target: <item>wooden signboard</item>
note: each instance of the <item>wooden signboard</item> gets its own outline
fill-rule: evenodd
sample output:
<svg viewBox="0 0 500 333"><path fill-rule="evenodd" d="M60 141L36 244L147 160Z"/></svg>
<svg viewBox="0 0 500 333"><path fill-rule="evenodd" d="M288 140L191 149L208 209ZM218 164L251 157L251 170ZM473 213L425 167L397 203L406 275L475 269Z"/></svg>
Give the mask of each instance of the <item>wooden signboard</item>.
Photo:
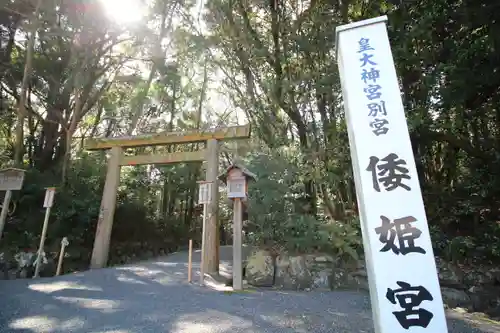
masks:
<svg viewBox="0 0 500 333"><path fill-rule="evenodd" d="M11 168L0 170L0 191L13 190L20 190L22 187L25 171L21 169Z"/></svg>

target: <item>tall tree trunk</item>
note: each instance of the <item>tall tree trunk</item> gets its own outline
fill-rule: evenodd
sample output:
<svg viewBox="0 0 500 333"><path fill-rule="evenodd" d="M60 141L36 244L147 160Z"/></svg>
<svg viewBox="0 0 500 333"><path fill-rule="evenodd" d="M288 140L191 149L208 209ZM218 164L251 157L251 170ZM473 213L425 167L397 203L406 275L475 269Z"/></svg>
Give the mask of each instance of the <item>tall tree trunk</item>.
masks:
<svg viewBox="0 0 500 333"><path fill-rule="evenodd" d="M31 74L35 41L37 30L37 24L42 0L38 0L35 10L33 22L32 21L33 26L32 30L29 34L27 41L27 46L26 57L19 101L17 117L18 117L16 132L16 138L14 150L14 160L16 165L22 166L23 162L24 148L24 125L27 114L26 106L29 81Z"/></svg>
<svg viewBox="0 0 500 333"><path fill-rule="evenodd" d="M28 155L29 167L33 167L34 163L33 158L34 152L35 138L35 134L36 126L34 122L33 116L30 112L28 115L28 128L29 132L28 147ZM31 85L29 85L28 102L28 106L31 110L32 107L31 98Z"/></svg>

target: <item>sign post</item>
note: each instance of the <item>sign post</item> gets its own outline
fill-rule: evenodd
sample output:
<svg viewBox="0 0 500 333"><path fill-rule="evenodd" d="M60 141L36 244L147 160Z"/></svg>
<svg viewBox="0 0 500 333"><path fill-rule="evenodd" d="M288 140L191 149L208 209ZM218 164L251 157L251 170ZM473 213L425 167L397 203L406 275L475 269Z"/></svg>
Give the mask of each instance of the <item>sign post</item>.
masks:
<svg viewBox="0 0 500 333"><path fill-rule="evenodd" d="M35 271L33 278L37 278L39 274L41 261L42 253L44 253L44 244L46 236L51 207L52 207L55 193L55 187L46 188L45 198L43 207L46 208L46 212L43 225L41 236L40 243L37 255Z"/></svg>
<svg viewBox="0 0 500 333"><path fill-rule="evenodd" d="M243 221L243 202L248 204L247 200L248 186L250 180L257 181L257 176L238 163L234 163L227 168L226 172L218 178L227 184L227 195L229 199L233 200L233 267L232 271L233 277L233 290L243 290L243 263L242 248L243 242L242 237Z"/></svg>
<svg viewBox="0 0 500 333"><path fill-rule="evenodd" d="M191 283L192 281L192 246L193 244L192 239L190 239L188 245L188 282Z"/></svg>
<svg viewBox="0 0 500 333"><path fill-rule="evenodd" d="M233 199L233 279L233 290L243 290L243 281L242 272L243 274L242 263L242 199L246 199L246 177L242 176L241 170L233 169L235 171L229 173L227 178L228 198Z"/></svg>
<svg viewBox="0 0 500 333"><path fill-rule="evenodd" d="M201 259L200 260L200 284L203 286L204 282L205 266L208 259L204 257L207 255L206 246L207 248L207 241L206 236L207 232L208 214L208 206L211 202L212 198L212 190L213 182L209 181L199 181L199 194L198 203L203 205L202 231Z"/></svg>
<svg viewBox="0 0 500 333"><path fill-rule="evenodd" d="M4 198L0 215L0 240L1 240L7 217L8 213L8 208L10 204L12 195L12 190L21 190L24 179L25 170L13 168L8 168L0 171L0 191L6 191Z"/></svg>
<svg viewBox="0 0 500 333"><path fill-rule="evenodd" d="M443 333L448 332L429 230L399 87L385 22L387 17L384 16L336 27L336 50L349 138L368 274L375 333L393 333L414 332Z"/></svg>

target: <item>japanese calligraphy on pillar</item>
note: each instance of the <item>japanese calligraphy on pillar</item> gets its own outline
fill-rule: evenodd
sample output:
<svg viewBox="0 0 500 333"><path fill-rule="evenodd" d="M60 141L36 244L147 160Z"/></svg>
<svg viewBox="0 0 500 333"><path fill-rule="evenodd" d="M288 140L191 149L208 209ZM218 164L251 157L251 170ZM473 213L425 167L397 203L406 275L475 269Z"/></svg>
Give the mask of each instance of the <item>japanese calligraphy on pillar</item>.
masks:
<svg viewBox="0 0 500 333"><path fill-rule="evenodd" d="M361 54L360 62L360 66L362 70L361 75L361 79L364 83L363 91L365 95L367 102L366 106L368 111L369 123L373 133L377 136L384 135L389 131L386 106L385 102L382 98L382 87L378 82L380 78L380 72L374 59L376 50L370 45L370 39L363 37L359 39L358 44L359 48L357 52Z"/></svg>
<svg viewBox="0 0 500 333"><path fill-rule="evenodd" d="M385 16L337 27L337 55L345 108L361 222L369 275L376 333L399 333L406 332L447 333L447 328L426 215L395 69L386 29Z"/></svg>

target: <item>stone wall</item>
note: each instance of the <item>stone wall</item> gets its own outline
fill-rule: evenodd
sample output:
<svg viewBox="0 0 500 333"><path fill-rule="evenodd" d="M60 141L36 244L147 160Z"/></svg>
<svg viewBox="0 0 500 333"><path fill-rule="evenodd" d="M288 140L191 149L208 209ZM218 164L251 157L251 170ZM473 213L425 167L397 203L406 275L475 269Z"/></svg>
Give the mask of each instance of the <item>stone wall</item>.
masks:
<svg viewBox="0 0 500 333"><path fill-rule="evenodd" d="M318 289L368 289L367 276L363 265L359 263L351 265L338 265L334 257L324 254L292 255L285 253L280 254L275 259L267 250L256 250L247 258L245 273L245 278L250 285L261 287L269 287L273 286L278 288L295 290Z"/></svg>
<svg viewBox="0 0 500 333"><path fill-rule="evenodd" d="M267 250L256 250L246 260L245 278L250 285L261 287L272 287L291 290L301 290L322 289L326 290L345 289L368 290L367 273L363 261L347 263L342 263L331 256L323 254L291 255L285 253L278 255L275 259ZM493 267L467 267L455 265L436 258L443 299L446 306L453 308L460 307L470 311L485 312L496 317L500 317L500 269Z"/></svg>

